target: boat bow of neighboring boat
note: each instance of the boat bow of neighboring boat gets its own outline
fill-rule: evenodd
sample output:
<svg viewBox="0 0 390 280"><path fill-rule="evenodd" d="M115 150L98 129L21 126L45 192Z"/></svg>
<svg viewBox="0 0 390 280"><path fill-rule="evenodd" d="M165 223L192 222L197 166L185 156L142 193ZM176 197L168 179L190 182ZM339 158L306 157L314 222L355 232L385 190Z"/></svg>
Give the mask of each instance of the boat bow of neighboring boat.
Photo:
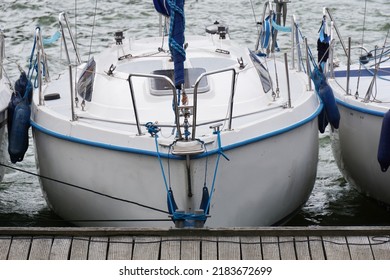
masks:
<svg viewBox="0 0 390 280"><path fill-rule="evenodd" d="M389 59L390 49L387 43L387 34L383 47L377 47L371 51L359 46L354 48L349 37L348 44L340 36L346 57L346 65L333 69L333 59L328 60L329 77L328 81L333 90L341 117L339 128L331 130L333 152L340 170L348 182L360 192L383 203L390 204L390 190L388 186L390 174L387 170L390 165L390 122L388 122L390 105L390 63ZM329 51L332 57L334 43L330 43ZM335 36L332 41L336 40Z"/></svg>

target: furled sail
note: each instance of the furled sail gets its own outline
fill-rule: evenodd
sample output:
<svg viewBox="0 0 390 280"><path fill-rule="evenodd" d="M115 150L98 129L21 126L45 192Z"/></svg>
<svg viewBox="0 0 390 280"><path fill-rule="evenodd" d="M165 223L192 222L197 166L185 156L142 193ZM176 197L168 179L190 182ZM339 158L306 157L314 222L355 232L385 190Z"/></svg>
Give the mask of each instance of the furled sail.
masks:
<svg viewBox="0 0 390 280"><path fill-rule="evenodd" d="M186 58L186 54L184 48L184 42L185 38L184 35L185 25L184 4L184 0L153 0L156 11L160 13L165 16L170 17L169 43L169 47L171 52L174 63L174 80L176 88L181 88L181 85L184 84L184 62Z"/></svg>

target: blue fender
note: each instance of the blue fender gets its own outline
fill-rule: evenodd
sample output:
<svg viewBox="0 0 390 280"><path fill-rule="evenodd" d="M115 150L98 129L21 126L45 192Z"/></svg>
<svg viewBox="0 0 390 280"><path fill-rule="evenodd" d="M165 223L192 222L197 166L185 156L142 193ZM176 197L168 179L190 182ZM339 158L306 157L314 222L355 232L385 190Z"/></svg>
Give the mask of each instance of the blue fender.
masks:
<svg viewBox="0 0 390 280"><path fill-rule="evenodd" d="M390 165L390 109L384 116L383 118L382 125L379 142L377 158L381 168L382 172L386 172Z"/></svg>
<svg viewBox="0 0 390 280"><path fill-rule="evenodd" d="M325 82L320 85L319 90L319 95L321 98L324 104L325 111L327 119L332 126L336 129L339 129L340 115L331 87Z"/></svg>
<svg viewBox="0 0 390 280"><path fill-rule="evenodd" d="M14 92L8 105L7 119L8 137L8 151L12 164L23 160L24 155L28 148L28 143L29 137L28 132L30 125L30 118L31 110L30 106L32 98L32 83L27 77L26 73L23 71L14 86L15 92Z"/></svg>
<svg viewBox="0 0 390 280"><path fill-rule="evenodd" d="M10 132L12 128L13 120L14 113L17 105L22 101L22 97L18 94L17 93L13 93L11 97L10 101L8 105L7 112L7 126L8 132ZM8 138L10 137L10 133L8 133Z"/></svg>
<svg viewBox="0 0 390 280"><path fill-rule="evenodd" d="M28 144L29 138L28 132L30 125L30 118L31 110L28 104L26 99L17 104L13 113L11 129L8 133L9 133L9 137L8 150L12 164L23 160L25 154L28 148Z"/></svg>
<svg viewBox="0 0 390 280"><path fill-rule="evenodd" d="M340 115L333 92L331 88L327 82L324 74L318 67L312 72L311 77L314 83L316 91L323 103L324 107L318 117L318 123L320 132L323 133L325 129L329 122L335 129L339 129Z"/></svg>
<svg viewBox="0 0 390 280"><path fill-rule="evenodd" d="M318 128L320 132L320 133L324 133L327 126L329 122L326 116L325 107L323 107L319 115L318 116Z"/></svg>

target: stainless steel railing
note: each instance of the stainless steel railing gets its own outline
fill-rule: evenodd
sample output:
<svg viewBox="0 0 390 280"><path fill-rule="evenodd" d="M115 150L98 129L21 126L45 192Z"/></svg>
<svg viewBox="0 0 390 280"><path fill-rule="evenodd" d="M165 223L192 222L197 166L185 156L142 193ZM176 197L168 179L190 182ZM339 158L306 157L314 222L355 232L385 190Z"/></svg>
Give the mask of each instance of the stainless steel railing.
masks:
<svg viewBox="0 0 390 280"><path fill-rule="evenodd" d="M142 135L141 127L136 100L132 79L134 77L140 77L147 78L160 79L164 80L169 83L170 88L171 86L173 97L173 104L175 116L175 124L178 134L178 139L182 139L182 136L180 120L180 111L182 107L178 105L178 100L175 85L169 77L162 75L149 74L131 73L128 77L129 86L130 90L138 135ZM231 90L229 104L229 111L228 124L229 131L232 127L233 111L234 102L234 98L236 79L236 70L233 68L228 68L214 71L206 72L200 75L195 83L194 87L193 98L193 103L189 106L184 106L188 109L192 109L192 140L195 140L196 136L197 118L198 98L198 88L201 81L205 77L231 71L232 73Z"/></svg>
<svg viewBox="0 0 390 280"><path fill-rule="evenodd" d="M228 121L228 129L230 130L232 129L233 109L234 101L234 97L236 81L236 70L233 68L229 68L227 69L223 69L214 71L206 72L200 75L197 80L194 87L193 106L193 119L192 136L192 140L195 140L196 135L197 113L197 102L198 88L201 81L204 77L231 71L232 73L231 89L230 100L230 105Z"/></svg>
<svg viewBox="0 0 390 280"><path fill-rule="evenodd" d="M35 36L36 44L37 67L38 83L39 101L39 105L43 105L43 101L44 99L42 91L43 77L47 83L50 79L50 77L48 67L47 57L44 48L41 31L40 28L36 28Z"/></svg>
<svg viewBox="0 0 390 280"><path fill-rule="evenodd" d="M181 138L180 122L179 117L178 107L178 103L175 86L171 79L166 76L161 75L149 74L131 73L128 77L128 79L132 101L135 118L138 134L138 135L142 135L138 113L138 110L136 105L136 101L133 84L132 81L132 77L140 77L149 78L160 79L164 80L169 83L173 93L174 103L175 117L176 127L179 134L179 138Z"/></svg>
<svg viewBox="0 0 390 280"><path fill-rule="evenodd" d="M0 79L2 79L3 73L3 65L5 54L5 49L4 34L2 30L0 30Z"/></svg>
<svg viewBox="0 0 390 280"><path fill-rule="evenodd" d="M59 14L59 23L61 31L63 41L66 55L67 57L68 63L71 64L71 61L69 51L67 44L65 33L65 30L67 30L75 53L76 54L77 64L81 64L81 59L75 42L73 33L72 33L67 15L65 12L63 12Z"/></svg>

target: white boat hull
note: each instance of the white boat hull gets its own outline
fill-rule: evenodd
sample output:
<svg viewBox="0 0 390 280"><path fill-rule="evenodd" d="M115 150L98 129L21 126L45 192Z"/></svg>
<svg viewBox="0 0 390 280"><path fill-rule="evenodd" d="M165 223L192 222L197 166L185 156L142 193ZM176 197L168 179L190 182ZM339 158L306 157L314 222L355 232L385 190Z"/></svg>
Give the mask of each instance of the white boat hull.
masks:
<svg viewBox="0 0 390 280"><path fill-rule="evenodd" d="M45 83L34 93L31 114L36 159L43 192L50 206L61 218L80 226L173 227L167 199L171 189L177 209L173 216L180 225L184 219L184 226L199 226L206 217L205 227L241 227L273 225L285 221L306 202L312 190L316 176L318 156L318 134L317 117L322 108L319 98L308 86L308 76L302 71L291 70L281 59L266 58L234 44L225 33L227 29L220 26L221 34L209 32L207 36L186 36L186 59L184 65L185 82L177 86L170 79L174 68L166 39L157 37L132 40L113 45L87 62L72 67L51 81ZM205 216L198 212L199 207L210 212ZM203 195L206 186L209 196Z"/></svg>
<svg viewBox="0 0 390 280"><path fill-rule="evenodd" d="M41 175L48 178L56 178L56 180L41 179L44 194L52 209L60 216L79 225L133 226L138 227L147 226L170 227L174 224L168 220L166 192L162 175L157 157L117 151L85 145L57 138L34 129L37 163ZM230 161L221 158L220 164L216 179L215 191L206 226L213 227L256 226L272 225L286 218L306 202L312 190L316 175L318 152L318 142L317 123L315 119L292 131L224 152ZM170 168L174 195L179 208L187 201L185 160L170 160ZM199 208L204 180L204 172L205 158L191 160L193 177L193 210ZM208 158L208 177L212 177L217 155ZM162 162L167 169L167 159ZM111 197L119 198L127 201L116 200ZM74 186L85 187L86 191ZM73 185L62 184L59 180ZM163 210L159 212L154 209Z"/></svg>
<svg viewBox="0 0 390 280"><path fill-rule="evenodd" d="M390 205L390 190L389 186L390 178L390 171L382 172L380 165L377 158L383 118L384 113L388 111L389 107L387 99L390 83L384 79L378 79L377 82L378 93L376 98L382 102L373 101L364 102L361 97L357 100L354 95L346 95L344 90L347 80L343 77L335 80L330 79L330 83L333 89L341 116L340 121L340 126L338 130L332 130L331 136L332 140L332 147L335 158L339 168L346 180L356 189L363 194L380 202ZM360 80L359 92L365 94L372 79L372 76L362 76ZM357 81L357 77L351 77L350 88L356 89Z"/></svg>
<svg viewBox="0 0 390 280"><path fill-rule="evenodd" d="M332 147L335 158L339 168L346 180L355 188L360 192L379 201L390 204L390 187L389 189L390 176L390 172L382 172L377 159L377 154L383 117L376 116L350 109L340 105L339 108L341 120L339 129L332 132Z"/></svg>

